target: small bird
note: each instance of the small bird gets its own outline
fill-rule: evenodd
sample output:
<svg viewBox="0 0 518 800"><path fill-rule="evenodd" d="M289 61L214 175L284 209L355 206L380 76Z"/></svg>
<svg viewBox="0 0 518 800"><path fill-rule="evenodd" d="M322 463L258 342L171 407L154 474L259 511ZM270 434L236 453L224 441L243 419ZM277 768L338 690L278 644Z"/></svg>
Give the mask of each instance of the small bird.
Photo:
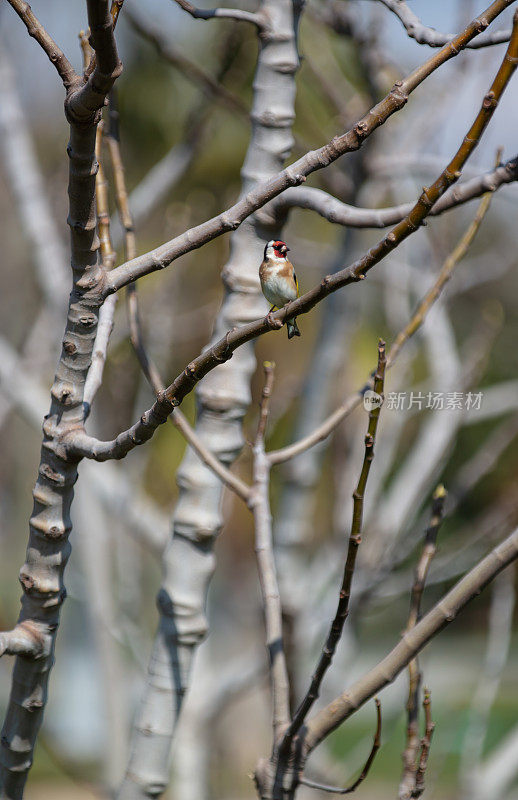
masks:
<svg viewBox="0 0 518 800"><path fill-rule="evenodd" d="M277 240L270 240L266 245L264 251L264 257L259 269L259 273L262 291L265 297L272 305L269 314L275 309L280 309L289 302L295 300L299 295L298 283L294 268L287 256L289 249L284 241ZM301 335L295 317L286 321L289 339Z"/></svg>

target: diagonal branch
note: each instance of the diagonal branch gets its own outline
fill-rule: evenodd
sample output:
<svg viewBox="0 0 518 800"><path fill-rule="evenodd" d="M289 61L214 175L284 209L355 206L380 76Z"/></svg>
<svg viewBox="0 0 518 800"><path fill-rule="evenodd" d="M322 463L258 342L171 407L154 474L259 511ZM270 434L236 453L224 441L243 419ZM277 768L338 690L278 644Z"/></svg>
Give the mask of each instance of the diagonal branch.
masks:
<svg viewBox="0 0 518 800"><path fill-rule="evenodd" d="M442 47L454 38L454 34L446 34L424 25L410 8L404 0L380 0L402 23L409 37L413 39L420 44L424 44L433 47ZM469 44L469 48L476 49L507 42L511 35L511 30L503 30L489 33L481 36Z"/></svg>
<svg viewBox="0 0 518 800"><path fill-rule="evenodd" d="M401 221L411 211L412 203L406 203L396 206L377 209L359 208L343 202L324 191L313 187L294 187L283 192L274 202L275 209L281 212L286 209L297 208L312 210L332 223L354 228L383 228ZM429 216L436 216L478 197L488 191L495 192L500 186L518 181L518 156L516 156L492 170L462 183L448 190L436 204Z"/></svg>
<svg viewBox="0 0 518 800"><path fill-rule="evenodd" d="M365 702L394 680L397 676L437 633L453 621L461 610L476 596L507 566L518 558L518 528L495 548L459 581L424 617L413 629L405 633L400 641L386 657L328 705L308 721L305 745L307 752L311 751L334 730L361 707Z"/></svg>
<svg viewBox="0 0 518 800"><path fill-rule="evenodd" d="M311 151L270 179L259 183L251 189L238 202L221 214L195 227L155 249L116 268L109 276L105 290L107 294L114 292L131 282L166 267L176 259L227 232L234 230L251 214L288 188L302 184L310 174L328 166L344 154L358 150L367 137L404 106L410 94L430 75L440 66L455 56L482 30L510 5L514 0L495 0L484 12L475 19L447 45L410 74L403 80L397 82L387 96L358 121L353 128L317 150ZM453 174L449 183L455 182L456 178Z"/></svg>
<svg viewBox="0 0 518 800"><path fill-rule="evenodd" d="M64 85L65 89L69 90L74 84L81 80L66 57L33 13L29 4L23 0L7 0L24 23L30 36L35 39L47 55L52 64L54 65Z"/></svg>
<svg viewBox="0 0 518 800"><path fill-rule="evenodd" d="M446 258L437 278L432 286L421 300L407 325L398 333L389 351L387 359L387 368L391 368L395 362L401 349L408 340L419 330L432 306L436 302L458 263L463 258L472 242L490 205L492 193L488 192L482 199L473 220L450 255ZM366 390L372 389L372 378L361 389L351 396L314 430L300 440L268 454L271 465L282 463L294 457L324 440L361 402Z"/></svg>

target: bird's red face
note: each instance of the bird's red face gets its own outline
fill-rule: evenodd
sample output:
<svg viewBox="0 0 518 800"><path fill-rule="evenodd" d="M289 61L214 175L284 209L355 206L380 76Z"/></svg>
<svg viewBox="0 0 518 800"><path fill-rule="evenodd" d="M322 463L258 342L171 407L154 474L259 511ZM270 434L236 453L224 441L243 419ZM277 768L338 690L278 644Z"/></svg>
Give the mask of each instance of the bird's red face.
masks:
<svg viewBox="0 0 518 800"><path fill-rule="evenodd" d="M279 240L275 240L272 245L276 256L280 258L285 257L289 249L285 242Z"/></svg>

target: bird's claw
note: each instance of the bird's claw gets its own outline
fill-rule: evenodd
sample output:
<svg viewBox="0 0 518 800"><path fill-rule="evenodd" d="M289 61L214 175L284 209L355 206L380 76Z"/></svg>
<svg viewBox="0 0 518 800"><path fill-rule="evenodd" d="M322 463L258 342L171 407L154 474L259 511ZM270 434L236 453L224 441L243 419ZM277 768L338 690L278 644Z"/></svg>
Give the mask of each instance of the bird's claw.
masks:
<svg viewBox="0 0 518 800"><path fill-rule="evenodd" d="M272 312L270 312L266 315L265 320L270 329L280 329L283 325L284 324L280 320L273 317Z"/></svg>

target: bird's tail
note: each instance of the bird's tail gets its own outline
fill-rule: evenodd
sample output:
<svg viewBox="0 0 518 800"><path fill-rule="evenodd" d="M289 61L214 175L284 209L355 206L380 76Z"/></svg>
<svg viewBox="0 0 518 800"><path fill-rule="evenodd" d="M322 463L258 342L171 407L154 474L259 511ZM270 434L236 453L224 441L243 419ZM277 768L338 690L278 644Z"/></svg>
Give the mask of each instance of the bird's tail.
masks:
<svg viewBox="0 0 518 800"><path fill-rule="evenodd" d="M295 318L294 318L287 321L287 326L288 338L290 339L296 336L302 336L299 329Z"/></svg>

